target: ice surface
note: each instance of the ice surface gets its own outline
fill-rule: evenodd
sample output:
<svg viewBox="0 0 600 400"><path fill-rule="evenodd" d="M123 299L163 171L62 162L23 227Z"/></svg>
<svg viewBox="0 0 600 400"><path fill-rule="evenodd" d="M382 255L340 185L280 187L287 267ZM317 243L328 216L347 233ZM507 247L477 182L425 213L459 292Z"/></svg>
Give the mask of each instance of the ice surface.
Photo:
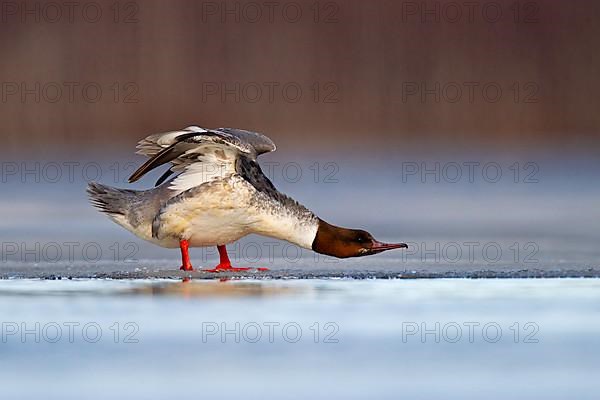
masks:
<svg viewBox="0 0 600 400"><path fill-rule="evenodd" d="M4 398L44 399L263 398L292 399L312 398L527 399L595 399L600 388L600 279L474 280L466 279L378 280L234 280L225 282L200 280L17 280L0 280L0 314L2 318L2 356L0 380ZM56 341L57 325L63 336ZM67 326L73 327L72 342Z"/></svg>

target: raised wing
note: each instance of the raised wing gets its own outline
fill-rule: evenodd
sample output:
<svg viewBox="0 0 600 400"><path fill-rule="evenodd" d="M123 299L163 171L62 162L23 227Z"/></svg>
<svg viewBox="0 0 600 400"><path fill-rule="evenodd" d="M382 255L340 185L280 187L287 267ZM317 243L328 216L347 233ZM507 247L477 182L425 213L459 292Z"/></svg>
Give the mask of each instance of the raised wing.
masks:
<svg viewBox="0 0 600 400"><path fill-rule="evenodd" d="M160 184L173 173L181 173L171 184L170 188L177 190L185 190L216 178L222 178L235 172L236 160L242 155L248 158L255 160L258 155L275 150L275 145L270 139L259 133L230 128L221 128L213 130L192 126L183 130L152 135L140 141L137 147L137 153L151 158L130 176L129 182L135 182L148 172L167 163L171 163L172 167L157 181L156 185Z"/></svg>
<svg viewBox="0 0 600 400"><path fill-rule="evenodd" d="M260 133L232 128L220 128L212 130L207 129L196 126L190 126L181 130L155 134L149 136L139 141L136 147L136 154L152 157L162 150L181 140L181 136L192 133L203 134L201 133L216 134L221 134L225 137L232 137L239 142L243 142L253 148L257 156L269 152L275 151L277 146L267 137Z"/></svg>

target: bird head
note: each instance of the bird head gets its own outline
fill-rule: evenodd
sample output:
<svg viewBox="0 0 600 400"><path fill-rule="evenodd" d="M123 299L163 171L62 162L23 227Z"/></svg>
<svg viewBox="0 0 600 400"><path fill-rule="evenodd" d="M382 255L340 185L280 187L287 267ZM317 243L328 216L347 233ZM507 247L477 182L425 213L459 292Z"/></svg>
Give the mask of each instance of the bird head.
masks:
<svg viewBox="0 0 600 400"><path fill-rule="evenodd" d="M339 258L358 257L376 254L383 252L383 251L409 247L404 243L396 243L392 244L379 242L368 232L360 229L350 229L338 227L319 219L319 223L318 230L312 245L312 249L317 252Z"/></svg>

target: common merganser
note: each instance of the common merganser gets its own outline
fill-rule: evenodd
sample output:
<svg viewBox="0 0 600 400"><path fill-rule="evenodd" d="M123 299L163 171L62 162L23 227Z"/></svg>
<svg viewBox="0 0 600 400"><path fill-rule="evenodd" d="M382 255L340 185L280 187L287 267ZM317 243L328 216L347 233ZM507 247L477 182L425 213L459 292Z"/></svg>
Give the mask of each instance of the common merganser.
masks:
<svg viewBox="0 0 600 400"><path fill-rule="evenodd" d="M189 247L217 246L221 263L209 272L248 270L232 267L225 246L249 234L253 233L284 240L319 253L341 258L365 256L389 250L408 247L405 243L389 244L376 241L371 234L363 230L341 228L325 222L301 204L277 190L272 183L263 173L256 159L259 155L276 150L274 143L267 137L259 133L230 128L208 129L192 126L182 130L152 135L140 141L137 146L137 153L150 158L128 179L131 184L153 169L167 163L172 164L151 189L139 191L115 188L91 182L87 190L93 204L117 223L141 238L166 248L181 248L182 270L193 271L188 252ZM172 174L177 174L173 179L167 180Z"/></svg>

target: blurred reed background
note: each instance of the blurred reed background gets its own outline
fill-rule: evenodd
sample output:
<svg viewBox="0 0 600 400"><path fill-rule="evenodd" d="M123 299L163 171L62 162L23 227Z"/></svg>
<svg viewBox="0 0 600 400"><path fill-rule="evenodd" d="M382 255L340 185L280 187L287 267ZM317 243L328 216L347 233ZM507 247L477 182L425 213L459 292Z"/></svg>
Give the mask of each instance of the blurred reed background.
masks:
<svg viewBox="0 0 600 400"><path fill-rule="evenodd" d="M597 156L599 140L600 34L600 3L590 0L517 2L512 0L472 3L437 1L392 1L324 0L268 2L224 1L126 1L103 0L92 2L2 1L0 21L2 153L13 158L82 154L105 150L127 154L138 139L147 134L183 127L193 123L208 127L233 126L265 132L290 154L352 150L369 154L476 154L481 151L498 156L511 155L552 154L562 157Z"/></svg>

